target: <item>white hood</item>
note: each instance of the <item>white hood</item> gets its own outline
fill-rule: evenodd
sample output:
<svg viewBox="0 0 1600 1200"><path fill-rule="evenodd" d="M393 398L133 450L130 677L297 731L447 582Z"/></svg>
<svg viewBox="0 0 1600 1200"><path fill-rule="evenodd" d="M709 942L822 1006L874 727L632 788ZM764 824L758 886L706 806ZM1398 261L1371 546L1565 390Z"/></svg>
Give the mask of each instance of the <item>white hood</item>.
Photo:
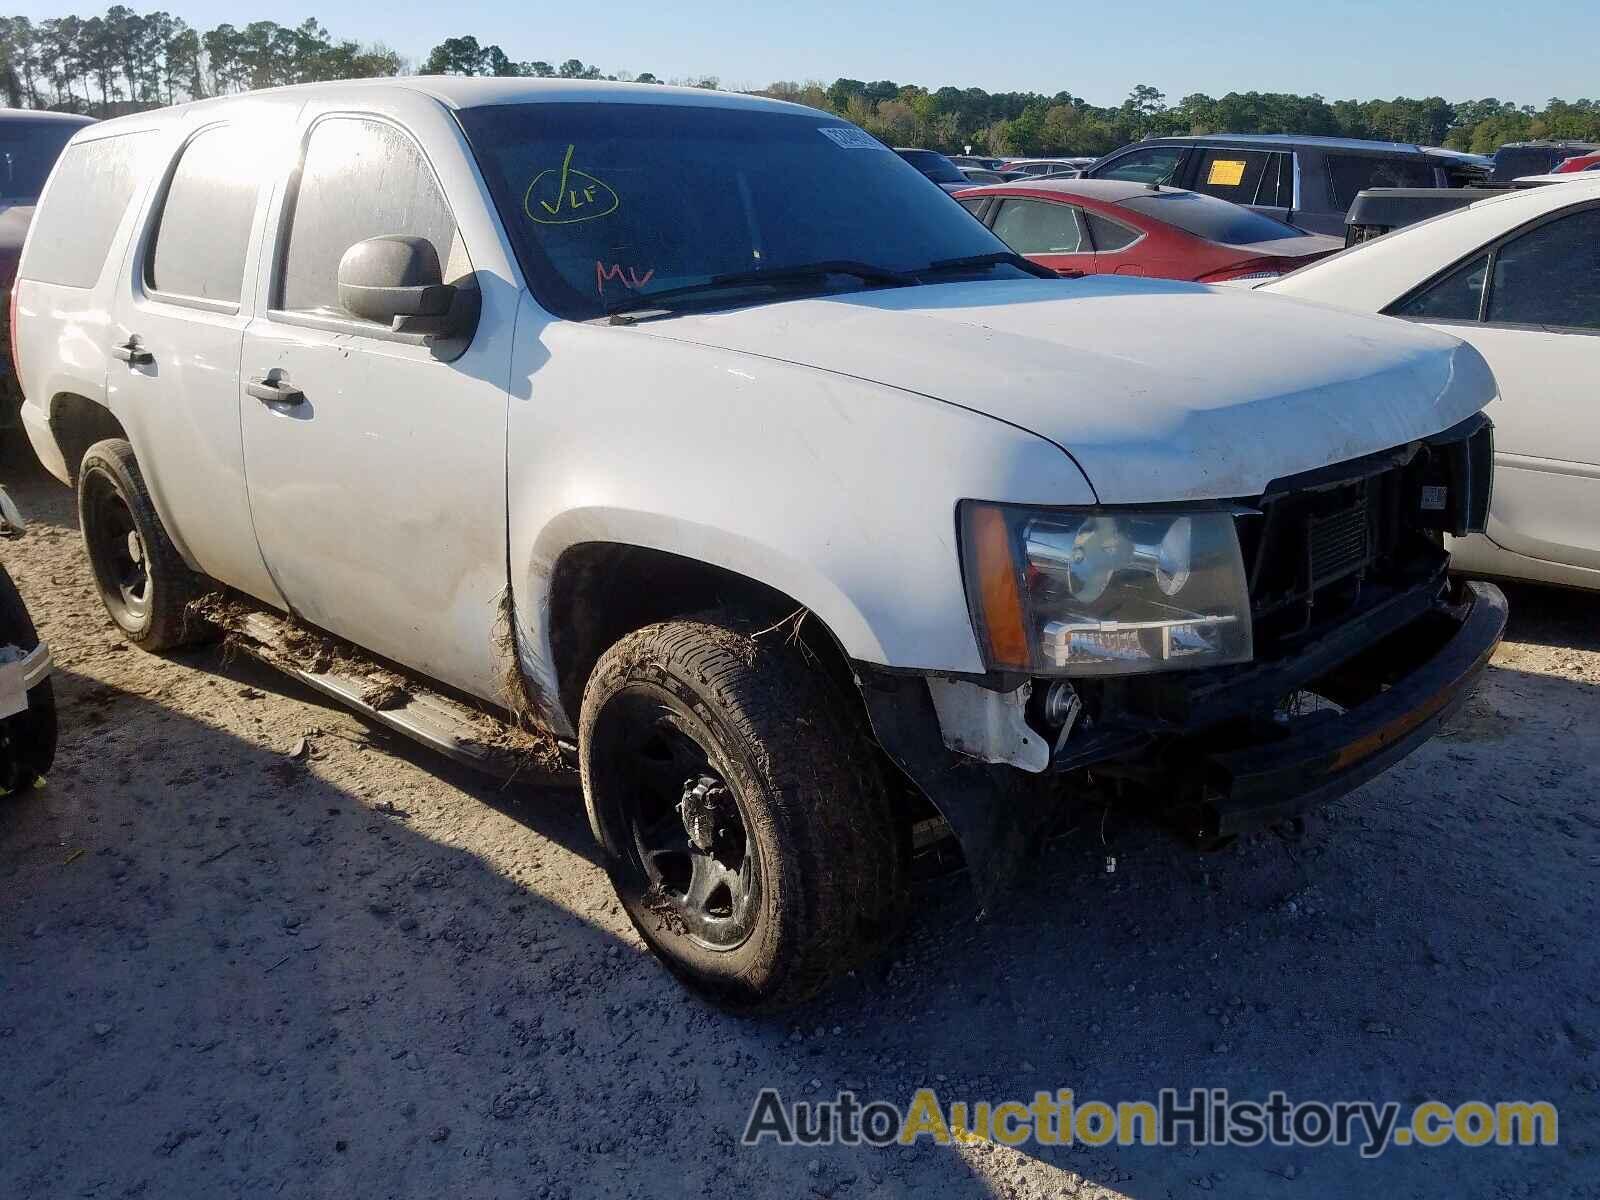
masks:
<svg viewBox="0 0 1600 1200"><path fill-rule="evenodd" d="M1101 276L1069 281L1021 280L942 284L791 301L724 312L653 319L637 327L647 334L789 361L926 395L1022 427L1056 443L1077 461L1103 504L1253 497L1274 479L1357 457L1446 429L1484 406L1496 394L1493 378L1479 354L1455 338L1392 319L1353 314L1267 294L1174 282Z"/></svg>

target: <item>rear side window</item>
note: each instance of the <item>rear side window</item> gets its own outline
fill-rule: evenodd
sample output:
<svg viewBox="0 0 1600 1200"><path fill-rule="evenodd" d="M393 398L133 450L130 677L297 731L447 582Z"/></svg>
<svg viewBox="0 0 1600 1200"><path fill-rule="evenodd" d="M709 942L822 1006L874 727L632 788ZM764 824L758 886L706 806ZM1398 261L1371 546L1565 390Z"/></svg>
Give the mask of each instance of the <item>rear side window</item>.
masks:
<svg viewBox="0 0 1600 1200"><path fill-rule="evenodd" d="M1496 254L1486 319L1490 322L1537 325L1556 328L1600 330L1600 209L1587 209L1545 223L1502 245Z"/></svg>
<svg viewBox="0 0 1600 1200"><path fill-rule="evenodd" d="M1085 215L1095 250L1102 252L1113 252L1127 247L1140 237L1139 231L1095 213L1090 212Z"/></svg>
<svg viewBox="0 0 1600 1200"><path fill-rule="evenodd" d="M1084 250L1082 225L1076 208L1070 204L1027 200L1007 199L1002 201L999 211L991 226L993 232L1019 254L1049 254L1076 253Z"/></svg>
<svg viewBox="0 0 1600 1200"><path fill-rule="evenodd" d="M1192 190L1243 204L1256 203L1257 194L1274 154L1262 151L1206 148L1200 153Z"/></svg>
<svg viewBox="0 0 1600 1200"><path fill-rule="evenodd" d="M1357 155L1328 155L1326 160L1330 198L1337 210L1346 210L1361 190L1374 187L1426 188L1436 186L1435 168L1431 162Z"/></svg>
<svg viewBox="0 0 1600 1200"><path fill-rule="evenodd" d="M72 145L62 154L51 186L34 219L27 254L20 273L24 278L79 288L92 287L98 280L114 237L142 175L138 154L144 134L127 134Z"/></svg>
<svg viewBox="0 0 1600 1200"><path fill-rule="evenodd" d="M256 207L258 173L238 129L220 125L200 132L184 147L166 194L147 267L147 285L152 291L233 304L240 301L247 245Z"/></svg>
<svg viewBox="0 0 1600 1200"><path fill-rule="evenodd" d="M1441 279L1392 307L1389 311L1392 315L1422 320L1478 321L1488 264L1488 254L1483 254L1458 268Z"/></svg>
<svg viewBox="0 0 1600 1200"><path fill-rule="evenodd" d="M455 223L434 175L410 137L386 123L356 118L331 118L314 126L307 146L289 231L278 304L284 310L346 316L338 307L337 270L344 253L357 242L378 236L395 234L424 237L434 244L447 281L456 276L457 246Z"/></svg>

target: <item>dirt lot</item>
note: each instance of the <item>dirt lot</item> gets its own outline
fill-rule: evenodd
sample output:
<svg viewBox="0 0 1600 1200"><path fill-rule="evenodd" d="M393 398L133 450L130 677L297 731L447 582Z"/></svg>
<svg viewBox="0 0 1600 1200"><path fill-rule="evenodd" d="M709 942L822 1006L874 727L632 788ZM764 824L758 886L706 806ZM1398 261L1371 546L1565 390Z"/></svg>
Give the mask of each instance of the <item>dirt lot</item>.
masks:
<svg viewBox="0 0 1600 1200"><path fill-rule="evenodd" d="M262 667L206 649L167 662L123 646L91 593L69 492L16 461L3 476L35 527L0 550L55 652L63 741L47 788L0 803L0 1197L441 1196L459 1197L722 1196L1600 1196L1600 809L1600 599L1516 589L1513 631L1480 693L1449 732L1400 767L1325 811L1312 839L1297 846L1267 834L1204 857L1143 826L1083 830L1055 845L999 914L975 926L960 880L922 888L911 932L892 956L787 1019L736 1021L687 998L642 950L597 869L577 794L501 789L379 732ZM795 1099L847 1087L902 1104L924 1083L954 1098L1003 1098L1071 1086L1079 1098L1144 1099L1163 1087L1227 1087L1237 1095L1399 1100L1545 1097L1562 1109L1559 1149L1398 1151L1366 1163L1352 1150L1132 1149L741 1149L736 1142L758 1088L771 1084Z"/></svg>

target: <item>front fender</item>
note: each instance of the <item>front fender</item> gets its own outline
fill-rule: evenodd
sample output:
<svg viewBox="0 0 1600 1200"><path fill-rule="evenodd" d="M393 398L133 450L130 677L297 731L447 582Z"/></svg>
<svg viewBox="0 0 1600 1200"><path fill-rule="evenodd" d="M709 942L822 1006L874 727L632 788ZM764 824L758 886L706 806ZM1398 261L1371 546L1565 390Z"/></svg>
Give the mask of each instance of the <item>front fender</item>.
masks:
<svg viewBox="0 0 1600 1200"><path fill-rule="evenodd" d="M849 657L870 664L967 673L985 670L968 616L957 545L956 506L965 497L1059 505L1093 503L1093 492L1077 467L1055 444L990 417L899 389L802 365L651 336L644 329L552 320L534 308L520 319L508 424L508 498L510 573L528 666L540 684L554 684L547 617L551 571L566 549L585 542L619 542L660 550L720 567L777 589L823 619Z"/></svg>

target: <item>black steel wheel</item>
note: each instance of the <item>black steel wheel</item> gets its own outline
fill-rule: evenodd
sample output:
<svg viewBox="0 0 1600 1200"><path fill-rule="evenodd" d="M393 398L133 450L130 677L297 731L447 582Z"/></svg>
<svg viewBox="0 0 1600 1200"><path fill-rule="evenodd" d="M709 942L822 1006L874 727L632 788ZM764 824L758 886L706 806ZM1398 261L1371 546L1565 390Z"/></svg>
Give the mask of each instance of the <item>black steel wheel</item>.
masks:
<svg viewBox="0 0 1600 1200"><path fill-rule="evenodd" d="M624 786L607 791L604 822L618 833L627 889L644 897L652 912L678 927L684 936L705 949L724 951L739 947L750 937L760 905L762 868L758 841L751 838L735 787L729 783L712 735L694 714L681 711L670 694L649 683L632 683L617 695L597 724L596 743L617 756Z"/></svg>
<svg viewBox="0 0 1600 1200"><path fill-rule="evenodd" d="M213 631L188 613L189 603L204 592L203 580L183 562L157 514L130 444L122 439L108 439L94 444L85 454L78 476L78 501L81 531L97 588L108 614L133 644L157 652L205 639Z"/></svg>
<svg viewBox="0 0 1600 1200"><path fill-rule="evenodd" d="M873 952L898 929L907 893L909 840L897 823L856 709L784 638L753 639L746 624L724 613L648 626L622 639L602 656L586 686L579 724L580 769L590 818L616 892L637 931L672 971L693 988L734 1009L778 1008L804 1000Z"/></svg>

